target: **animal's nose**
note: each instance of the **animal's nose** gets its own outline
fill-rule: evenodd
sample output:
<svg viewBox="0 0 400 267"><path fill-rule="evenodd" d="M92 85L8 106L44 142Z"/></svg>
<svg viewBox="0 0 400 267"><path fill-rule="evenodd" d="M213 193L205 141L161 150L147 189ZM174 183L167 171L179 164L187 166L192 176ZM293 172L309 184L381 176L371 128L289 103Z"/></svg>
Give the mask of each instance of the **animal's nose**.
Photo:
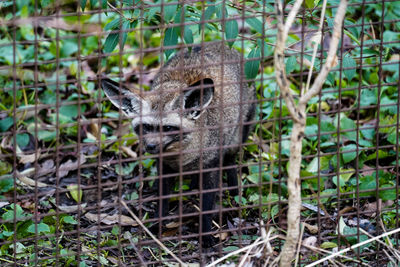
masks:
<svg viewBox="0 0 400 267"><path fill-rule="evenodd" d="M158 145L153 143L150 143L146 144L145 148L147 152L154 154L158 153L159 152L158 149Z"/></svg>

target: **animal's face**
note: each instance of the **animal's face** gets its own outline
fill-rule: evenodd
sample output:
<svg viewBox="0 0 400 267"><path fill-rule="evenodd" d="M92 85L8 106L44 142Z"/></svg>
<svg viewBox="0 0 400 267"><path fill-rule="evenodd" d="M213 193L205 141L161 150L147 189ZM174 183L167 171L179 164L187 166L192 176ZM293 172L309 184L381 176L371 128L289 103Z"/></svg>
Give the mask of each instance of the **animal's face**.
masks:
<svg viewBox="0 0 400 267"><path fill-rule="evenodd" d="M102 79L101 85L105 93L114 105L119 108L128 116L132 119L132 125L135 132L141 139L144 150L153 154L183 151L191 144L197 141L199 122L207 107L212 101L214 94L214 85L212 79L204 79L188 86L179 82L166 82L142 96L125 88L118 83L109 79Z"/></svg>

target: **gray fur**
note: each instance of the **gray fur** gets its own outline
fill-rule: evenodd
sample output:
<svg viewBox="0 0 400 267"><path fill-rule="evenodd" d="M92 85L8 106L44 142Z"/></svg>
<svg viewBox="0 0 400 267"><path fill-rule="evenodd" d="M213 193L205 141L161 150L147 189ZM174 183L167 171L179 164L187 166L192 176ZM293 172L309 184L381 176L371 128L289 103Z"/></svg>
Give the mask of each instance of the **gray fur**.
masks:
<svg viewBox="0 0 400 267"><path fill-rule="evenodd" d="M243 64L240 54L235 50L229 48L221 43L195 47L190 51L186 49L180 52L169 60L160 70L153 82L151 91L141 95L125 89L121 89L121 95L132 101L116 98L111 101L118 107L122 108L127 115L131 117L134 129L153 130L157 127L166 126L176 127L177 132L163 133L147 131L144 135L139 135L145 148L156 154L162 150L163 154L161 161L164 170L161 174L172 173L179 173L180 169L184 171L190 171L211 168L218 168L221 164L235 165L234 159L241 143L247 139L249 125L245 128L244 123L253 120L255 103L248 103L256 100L254 87L249 87L243 76ZM219 181L219 174L215 172L204 173L202 179L203 189L217 188ZM108 97L116 95L115 89L120 89L107 80L101 84ZM214 193L204 195L203 210L208 210L212 208ZM228 184L237 185L237 174L235 168L228 170L228 174L235 177L228 177ZM203 215L203 231L211 231L211 216ZM163 179L163 195L168 194L170 187L168 179ZM168 205L168 201L163 201L163 208ZM156 150L153 145L160 148Z"/></svg>

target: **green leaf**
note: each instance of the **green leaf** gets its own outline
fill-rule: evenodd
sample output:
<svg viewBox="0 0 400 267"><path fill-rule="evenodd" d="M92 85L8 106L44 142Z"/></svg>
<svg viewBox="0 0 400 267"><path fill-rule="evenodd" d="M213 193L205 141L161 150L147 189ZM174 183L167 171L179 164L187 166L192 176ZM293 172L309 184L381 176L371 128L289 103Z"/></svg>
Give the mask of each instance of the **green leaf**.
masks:
<svg viewBox="0 0 400 267"><path fill-rule="evenodd" d="M356 64L355 60L348 55L346 55L343 59L343 68L349 68L351 69L346 69L344 70L344 74L349 81L351 81L355 75L356 73Z"/></svg>
<svg viewBox="0 0 400 267"><path fill-rule="evenodd" d="M319 171L328 169L329 167L329 162L330 158L326 156L318 158L319 157L314 157L313 159L308 165L305 171L315 174ZM320 166L318 167L318 161Z"/></svg>
<svg viewBox="0 0 400 267"><path fill-rule="evenodd" d="M357 150L356 152L357 146L354 144L350 144L341 148L342 155L344 163L347 163L355 159L357 155ZM359 149L358 153L362 152ZM347 151L352 151L350 152L345 152Z"/></svg>
<svg viewBox="0 0 400 267"><path fill-rule="evenodd" d="M79 223L73 218L75 217L71 216L67 215L69 216L65 216L61 219L66 223L68 224L72 224L75 225Z"/></svg>
<svg viewBox="0 0 400 267"><path fill-rule="evenodd" d="M212 16L216 11L215 5L210 5L212 6L209 6L205 9L204 14L204 20L210 20Z"/></svg>
<svg viewBox="0 0 400 267"><path fill-rule="evenodd" d="M247 79L254 79L257 75L259 70L260 60L260 49L257 47L250 52L247 58L248 59L255 59L257 60L246 61L245 66L245 74Z"/></svg>
<svg viewBox="0 0 400 267"><path fill-rule="evenodd" d="M81 0L80 2L82 11L84 11L87 1L88 0Z"/></svg>
<svg viewBox="0 0 400 267"><path fill-rule="evenodd" d="M395 144L400 143L400 133L398 133L394 128L394 131L390 132L387 138L388 142L394 145L397 145Z"/></svg>
<svg viewBox="0 0 400 267"><path fill-rule="evenodd" d="M165 33L164 37L164 41L163 43L165 48L168 48L168 46L172 46L177 45L178 41L178 36L175 29L173 28L168 28ZM165 53L167 59L168 59L175 49L166 49L164 53Z"/></svg>
<svg viewBox="0 0 400 267"><path fill-rule="evenodd" d="M149 7L149 11L144 13L144 17L146 17L148 23L155 17L156 13L161 11L161 7L159 6L154 6L156 7L152 6L154 7Z"/></svg>
<svg viewBox="0 0 400 267"><path fill-rule="evenodd" d="M94 8L98 1L99 0L90 0L90 4L91 8Z"/></svg>
<svg viewBox="0 0 400 267"><path fill-rule="evenodd" d="M16 136L16 139L17 143L20 148L26 147L29 143L29 135L25 133L21 134L17 134Z"/></svg>
<svg viewBox="0 0 400 267"><path fill-rule="evenodd" d="M361 177L359 183L360 181L359 189L360 189L360 197L365 196L374 196L375 194L375 192L374 191L366 192L361 192L362 191L370 190L372 189L376 189L376 178L373 176L363 176L365 177Z"/></svg>
<svg viewBox="0 0 400 267"><path fill-rule="evenodd" d="M120 27L120 25L122 25L124 21L124 18L119 17L115 19L110 22L106 25L105 24L104 30L107 31L112 30L117 28L118 30Z"/></svg>
<svg viewBox="0 0 400 267"><path fill-rule="evenodd" d="M172 4L174 5L165 5L164 8L164 20L167 22L169 22L174 16L176 12L178 5L176 4Z"/></svg>
<svg viewBox="0 0 400 267"><path fill-rule="evenodd" d="M377 102L377 97L376 90L372 89L363 89L361 90L360 99L360 105L363 106L375 105Z"/></svg>
<svg viewBox="0 0 400 267"><path fill-rule="evenodd" d="M60 107L59 112L61 114L66 117L71 117L69 118L76 117L77 117L78 113L78 105L67 105L69 106L64 106Z"/></svg>
<svg viewBox="0 0 400 267"><path fill-rule="evenodd" d="M42 223L40 223L36 225L37 227L37 234L44 233L48 233L50 232L50 228L47 224L40 222ZM35 224L32 224L28 227L27 232L35 234L35 228L36 230Z"/></svg>
<svg viewBox="0 0 400 267"><path fill-rule="evenodd" d="M339 175L339 181L338 179L336 175L332 177L332 181L337 187L341 188L345 186L347 181L348 181L349 178L350 180L350 176L354 173L350 173L350 174ZM339 182L339 185L338 183Z"/></svg>
<svg viewBox="0 0 400 267"><path fill-rule="evenodd" d="M360 46L361 44L357 37L352 34L352 33L345 29L344 28L344 33L349 37L356 43Z"/></svg>
<svg viewBox="0 0 400 267"><path fill-rule="evenodd" d="M5 193L13 189L14 187L14 179L12 178L4 178L0 179L0 193ZM4 166L1 165L3 165L1 161L0 162L0 168ZM3 172L3 168L0 172L1 173ZM11 167L10 165L9 167Z"/></svg>
<svg viewBox="0 0 400 267"><path fill-rule="evenodd" d="M294 56L290 56L292 57L287 58L286 63L286 73L289 74L296 69L297 63L296 57Z"/></svg>
<svg viewBox="0 0 400 267"><path fill-rule="evenodd" d="M9 207L10 207L10 210L9 210L2 215L2 219L5 220L14 221L14 218L16 219L16 220L20 221L20 220L25 218L26 216L24 213L23 209L18 205L11 204ZM14 211L16 216L14 217L14 216ZM14 210L15 208L15 212Z"/></svg>
<svg viewBox="0 0 400 267"><path fill-rule="evenodd" d="M0 131L3 132L7 131L13 124L14 123L13 118L9 117L7 117L1 120L0 121Z"/></svg>
<svg viewBox="0 0 400 267"><path fill-rule="evenodd" d="M362 135L367 139L370 140L374 139L375 135L375 129L365 129L361 130Z"/></svg>
<svg viewBox="0 0 400 267"><path fill-rule="evenodd" d="M384 188L393 187L393 185L386 184L386 185L381 186L379 192L379 196L383 201L392 200L396 200L398 196L397 191L396 193L396 188L386 189Z"/></svg>
<svg viewBox="0 0 400 267"><path fill-rule="evenodd" d="M102 9L107 9L107 0L101 0L102 2Z"/></svg>
<svg viewBox="0 0 400 267"><path fill-rule="evenodd" d="M257 31L258 33L263 34L263 24L258 18L252 17L254 18L248 18L246 19L246 23L250 25L253 29Z"/></svg>
<svg viewBox="0 0 400 267"><path fill-rule="evenodd" d="M125 21L122 26L122 39L120 45L121 45L120 50L123 50L124 46L124 45L126 42L128 31L127 31L130 27L131 26L131 22L127 21Z"/></svg>
<svg viewBox="0 0 400 267"><path fill-rule="evenodd" d="M119 33L110 33L107 37L105 42L104 45L104 52L107 53L111 53L115 48L119 41Z"/></svg>
<svg viewBox="0 0 400 267"><path fill-rule="evenodd" d="M235 40L238 35L238 24L236 20L230 20L226 22L225 27L225 36L228 41L228 44L231 48Z"/></svg>
<svg viewBox="0 0 400 267"><path fill-rule="evenodd" d="M48 6L52 1L53 0L41 0L40 3L41 3L41 7L43 8Z"/></svg>
<svg viewBox="0 0 400 267"><path fill-rule="evenodd" d="M305 3L306 7L310 9L314 8L315 5L314 0L306 0Z"/></svg>
<svg viewBox="0 0 400 267"><path fill-rule="evenodd" d="M194 40L193 38L193 34L191 29L187 26L185 26L184 29L184 40L186 44L192 44Z"/></svg>
<svg viewBox="0 0 400 267"><path fill-rule="evenodd" d="M366 161L370 160L375 159L377 158L377 154L380 160L381 159L388 157L389 156L390 156L388 152L383 150L378 150L378 153L377 152L377 151L375 151L366 158Z"/></svg>
<svg viewBox="0 0 400 267"><path fill-rule="evenodd" d="M215 12L218 19L222 20L222 19L227 17L228 13L226 6L225 6L222 1L220 4L216 6L216 8Z"/></svg>
<svg viewBox="0 0 400 267"><path fill-rule="evenodd" d="M341 116L340 123L340 130L348 130L340 133L345 136L350 140L356 142L357 140L357 136L356 127L357 127L354 121L344 116ZM335 124L337 122L336 118L335 120ZM353 130L351 131L347 131L349 130Z"/></svg>
<svg viewBox="0 0 400 267"><path fill-rule="evenodd" d="M336 243L332 242L325 242L321 244L320 247L324 249L328 249L335 248L338 246Z"/></svg>
<svg viewBox="0 0 400 267"><path fill-rule="evenodd" d="M39 140L47 142L47 141L51 141L55 140L56 136L56 131L52 131L40 130L42 131L38 131L38 135L37 137Z"/></svg>
<svg viewBox="0 0 400 267"><path fill-rule="evenodd" d="M68 189L71 196L77 203L81 201L82 200L82 196L83 192L81 188L79 190L77 184L71 184L67 186L67 190Z"/></svg>

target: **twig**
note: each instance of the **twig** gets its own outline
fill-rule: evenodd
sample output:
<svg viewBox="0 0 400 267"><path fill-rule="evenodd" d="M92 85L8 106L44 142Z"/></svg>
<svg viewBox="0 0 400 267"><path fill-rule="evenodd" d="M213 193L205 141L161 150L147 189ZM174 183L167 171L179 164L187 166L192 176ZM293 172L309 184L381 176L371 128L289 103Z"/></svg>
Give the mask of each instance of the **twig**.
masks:
<svg viewBox="0 0 400 267"><path fill-rule="evenodd" d="M127 238L129 241L131 245L135 251L138 257L141 264L141 266L146 266L145 260L143 258L139 250L136 246L133 240L132 241L132 237L130 233L129 234L127 237Z"/></svg>
<svg viewBox="0 0 400 267"><path fill-rule="evenodd" d="M286 28L283 21L283 17L284 13L282 4L280 0L276 0L277 20L278 20L277 29L278 29L277 40L274 56L275 70L278 85L282 92L283 97L287 105L288 110L292 117L295 122L299 122L299 116L294 100L293 96L290 91L289 84L286 74L285 70L284 57L285 45L289 30L285 30ZM287 24L288 22L292 23L294 18L293 11L297 13L300 6L297 2L302 2L298 0L293 7L291 13L293 18L290 21L288 18Z"/></svg>
<svg viewBox="0 0 400 267"><path fill-rule="evenodd" d="M120 201L128 212L151 238L163 249L175 259L180 265L185 266L187 267L188 265L183 262L171 251L154 236L151 232L141 221L133 212L127 205L124 200L120 200Z"/></svg>
<svg viewBox="0 0 400 267"><path fill-rule="evenodd" d="M298 242L297 253L295 259L295 265L293 266L298 266L298 262L299 258L300 250L302 242L300 242L302 241ZM303 237L305 225L303 223L301 230L300 236L300 240L302 240L302 235Z"/></svg>
<svg viewBox="0 0 400 267"><path fill-rule="evenodd" d="M325 261L333 258L337 256L345 253L354 249L362 246L377 240L384 237L389 236L398 232L400 232L400 228L398 228L396 229L391 231L380 235L370 239L364 241L354 245L349 248L347 248L332 254L311 264L304 266L306 267L310 267L315 266Z"/></svg>
<svg viewBox="0 0 400 267"><path fill-rule="evenodd" d="M388 238L387 240L388 244L380 240L377 240L377 242L386 247L395 255L398 261L400 261L399 251L394 248L393 247L391 242ZM359 228L360 232L361 232L371 238L373 238L373 236L363 229L361 228ZM383 226L382 229L384 229L384 232L386 232L385 228Z"/></svg>
<svg viewBox="0 0 400 267"><path fill-rule="evenodd" d="M261 244L266 243L280 237L280 235L277 235L272 237L267 240L264 239L260 241L255 242L245 247L239 249L235 251L233 251L226 255L213 262L206 266L209 267L215 266L219 263L225 260L234 255L236 255L244 251L250 250L255 247ZM256 239L259 240L259 239L260 238Z"/></svg>
<svg viewBox="0 0 400 267"><path fill-rule="evenodd" d="M121 11L122 10L120 10L115 7L109 2L107 1L108 6L113 10L119 14L121 16L127 20L132 22L133 20L131 18L127 18Z"/></svg>
<svg viewBox="0 0 400 267"><path fill-rule="evenodd" d="M334 22L333 34L329 48L327 59L319 74L312 85L310 90L305 92L299 99L298 105L295 104L293 95L290 90L290 84L286 76L284 59L285 46L289 31L300 8L302 1L297 0L290 11L285 24L284 25L283 18L284 13L281 0L276 0L275 3L278 25L277 42L274 55L276 78L289 112L293 120L292 132L290 142L290 156L289 161L290 167L287 184L288 192L288 200L287 223L288 227L287 231L286 240L280 255L280 266L290 266L295 254L300 235L300 231L299 227L300 221L301 197L301 183L300 178L302 142L306 124L306 106L308 101L315 95L319 93L326 78L336 59L336 52L341 34L343 20L347 5L347 0L341 0ZM320 21L323 23L323 16Z"/></svg>
<svg viewBox="0 0 400 267"><path fill-rule="evenodd" d="M311 67L309 68L309 72L307 80L305 92L308 92L311 80L313 69L317 52L318 48L318 44L314 44L313 55L312 54ZM318 30L318 32L316 32L321 34L320 39L320 43L322 43L323 37L322 27L323 25L326 8L327 0L324 0L322 9L321 14L320 22Z"/></svg>
<svg viewBox="0 0 400 267"><path fill-rule="evenodd" d="M342 0L339 5L334 21L334 27L332 36L329 47L327 59L320 72L314 82L310 90L305 93L299 100L299 109L301 106L305 106L312 97L319 93L324 82L331 69L336 62L336 53L339 42L341 35L342 29L342 25L346 10L347 6L347 0Z"/></svg>
<svg viewBox="0 0 400 267"><path fill-rule="evenodd" d="M327 254L332 254L332 252L327 250L316 247L303 244L302 245L302 246L307 248L316 252L319 252ZM347 260L352 261L359 264L363 266L369 266L369 265L363 262L344 255L338 255L338 256Z"/></svg>

